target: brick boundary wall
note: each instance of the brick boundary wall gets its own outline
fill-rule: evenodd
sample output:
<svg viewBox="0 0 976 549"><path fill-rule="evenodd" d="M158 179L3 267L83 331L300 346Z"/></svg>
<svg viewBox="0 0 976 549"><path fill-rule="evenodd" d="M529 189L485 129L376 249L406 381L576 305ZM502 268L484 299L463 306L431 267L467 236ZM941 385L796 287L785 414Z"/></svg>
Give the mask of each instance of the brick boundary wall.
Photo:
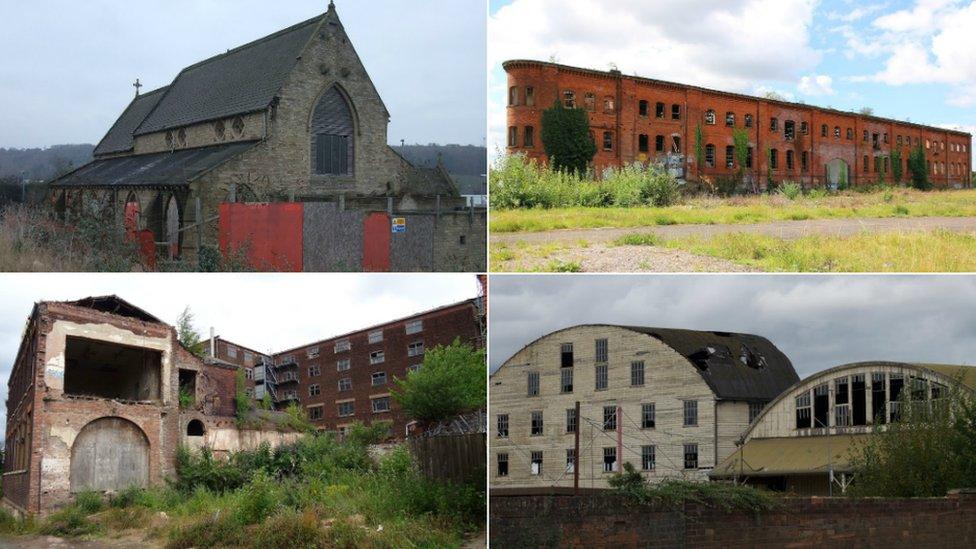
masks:
<svg viewBox="0 0 976 549"><path fill-rule="evenodd" d="M866 499L811 497L783 498L779 509L756 515L687 503L682 510L665 510L637 504L623 496L611 493L541 494L525 490L503 495L492 493L490 497L490 547L701 547L726 549L752 547L882 547L886 549L902 547L976 548L976 490L954 491L942 498Z"/></svg>

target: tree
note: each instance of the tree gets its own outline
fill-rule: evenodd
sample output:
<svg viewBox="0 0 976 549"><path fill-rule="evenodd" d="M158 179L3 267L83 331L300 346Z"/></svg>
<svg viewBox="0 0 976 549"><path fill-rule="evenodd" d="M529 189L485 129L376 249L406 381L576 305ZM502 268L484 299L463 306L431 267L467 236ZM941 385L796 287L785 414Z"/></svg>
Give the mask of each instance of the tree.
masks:
<svg viewBox="0 0 976 549"><path fill-rule="evenodd" d="M178 340L185 348L198 357L203 357L206 349L206 342L202 338L193 325L194 315L188 305L179 316L176 325Z"/></svg>
<svg viewBox="0 0 976 549"><path fill-rule="evenodd" d="M863 107L857 112L862 115L869 116L873 116L874 114L873 108L869 107Z"/></svg>
<svg viewBox="0 0 976 549"><path fill-rule="evenodd" d="M896 148L891 151L890 158L894 183L901 183L903 172L901 149Z"/></svg>
<svg viewBox="0 0 976 549"><path fill-rule="evenodd" d="M581 175L585 173L596 152L596 146L590 133L589 117L585 110L577 108L566 108L557 102L550 108L543 112L541 135L544 149L550 160L552 167L559 171L567 171Z"/></svg>
<svg viewBox="0 0 976 549"><path fill-rule="evenodd" d="M695 128L695 142L694 147L697 170L700 178L701 176L701 171L704 164L705 157L703 132L701 124L698 123Z"/></svg>
<svg viewBox="0 0 976 549"><path fill-rule="evenodd" d="M732 138L733 140L734 152L738 166L738 181L741 186L744 179L744 171L748 157L749 139L749 135L747 131L741 128L737 128L733 130Z"/></svg>
<svg viewBox="0 0 976 549"><path fill-rule="evenodd" d="M908 160L908 167L911 174L911 185L915 188L921 190L927 190L931 188L931 184L928 179L928 164L925 158L924 150L920 144L911 149Z"/></svg>
<svg viewBox="0 0 976 549"><path fill-rule="evenodd" d="M764 92L763 96L765 99L779 101L787 101L784 95L772 90Z"/></svg>
<svg viewBox="0 0 976 549"><path fill-rule="evenodd" d="M438 346L426 352L422 366L418 371L409 372L406 379L397 379L392 396L401 405L407 416L422 422L432 423L455 417L459 413L476 410L485 406L487 398L486 383L487 374L484 350L473 348L457 339L450 346Z"/></svg>

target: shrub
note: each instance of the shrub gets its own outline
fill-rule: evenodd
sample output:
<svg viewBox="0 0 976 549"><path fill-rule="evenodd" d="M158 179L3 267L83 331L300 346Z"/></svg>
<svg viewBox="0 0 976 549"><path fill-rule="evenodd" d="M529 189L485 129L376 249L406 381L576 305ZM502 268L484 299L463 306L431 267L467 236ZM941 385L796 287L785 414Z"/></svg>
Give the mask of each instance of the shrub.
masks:
<svg viewBox="0 0 976 549"><path fill-rule="evenodd" d="M566 109L557 101L553 106L543 112L541 120L541 136L544 149L554 168L558 171L564 171L579 174L585 173L587 166L595 154L597 149L590 134L589 114L584 110L575 108Z"/></svg>
<svg viewBox="0 0 976 549"><path fill-rule="evenodd" d="M307 549L325 547L327 533L321 526L318 518L314 511L308 510L301 512L291 509L283 509L270 517L255 530L251 543L255 547L274 549Z"/></svg>
<svg viewBox="0 0 976 549"><path fill-rule="evenodd" d="M438 346L425 352L423 364L419 371L410 371L405 379L397 379L393 397L402 407L405 414L421 422L435 422L454 417L460 413L481 408L486 404L487 396L486 384L487 374L484 349L476 349L456 339L450 346Z"/></svg>
<svg viewBox="0 0 976 549"><path fill-rule="evenodd" d="M239 494L239 501L235 516L237 521L245 525L259 523L272 514L278 505L282 495L275 490L267 473L259 469Z"/></svg>
<svg viewBox="0 0 976 549"><path fill-rule="evenodd" d="M786 181L781 185L778 192L790 200L796 200L802 193L802 188L799 183L791 181Z"/></svg>
<svg viewBox="0 0 976 549"><path fill-rule="evenodd" d="M920 190L928 190L932 187L928 177L928 164L925 158L925 154L921 144L910 149L908 160L908 166L911 176L911 186Z"/></svg>
<svg viewBox="0 0 976 549"><path fill-rule="evenodd" d="M92 490L85 490L76 494L75 499L75 504L81 511L87 515L96 513L100 511L104 508L104 502L100 493Z"/></svg>
<svg viewBox="0 0 976 549"><path fill-rule="evenodd" d="M78 505L70 505L49 516L40 528L39 533L46 535L50 535L64 537L74 537L94 534L101 531L100 525L89 520L85 512Z"/></svg>

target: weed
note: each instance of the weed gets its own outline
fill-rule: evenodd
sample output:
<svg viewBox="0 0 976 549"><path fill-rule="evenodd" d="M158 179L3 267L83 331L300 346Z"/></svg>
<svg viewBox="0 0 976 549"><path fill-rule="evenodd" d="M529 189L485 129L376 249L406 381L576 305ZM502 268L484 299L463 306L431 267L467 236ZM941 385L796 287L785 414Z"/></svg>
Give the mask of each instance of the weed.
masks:
<svg viewBox="0 0 976 549"><path fill-rule="evenodd" d="M802 188L799 183L791 181L785 181L780 187L778 192L790 200L795 200L802 195Z"/></svg>
<svg viewBox="0 0 976 549"><path fill-rule="evenodd" d="M577 262L565 262L558 260L554 260L549 263L546 268L546 271L553 272L564 272L573 273L582 271L581 265Z"/></svg>
<svg viewBox="0 0 976 549"><path fill-rule="evenodd" d="M636 233L623 236L617 239L614 243L621 246L625 245L648 246L659 246L663 244L664 240L654 233Z"/></svg>
<svg viewBox="0 0 976 549"><path fill-rule="evenodd" d="M64 537L75 537L95 534L102 531L102 527L88 518L86 513L77 505L70 505L49 516L39 529L40 534Z"/></svg>
<svg viewBox="0 0 976 549"><path fill-rule="evenodd" d="M101 511L104 507L104 502L100 493L92 490L85 490L77 493L75 497L75 504L84 514L89 515Z"/></svg>

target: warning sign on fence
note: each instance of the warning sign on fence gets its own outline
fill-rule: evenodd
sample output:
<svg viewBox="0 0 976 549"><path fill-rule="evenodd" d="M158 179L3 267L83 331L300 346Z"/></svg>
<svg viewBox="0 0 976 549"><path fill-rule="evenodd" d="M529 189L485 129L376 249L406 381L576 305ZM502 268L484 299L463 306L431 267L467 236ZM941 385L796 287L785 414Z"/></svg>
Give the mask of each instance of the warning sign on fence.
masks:
<svg viewBox="0 0 976 549"><path fill-rule="evenodd" d="M396 218L392 218L392 233L406 233L406 218L402 217L398 217Z"/></svg>

